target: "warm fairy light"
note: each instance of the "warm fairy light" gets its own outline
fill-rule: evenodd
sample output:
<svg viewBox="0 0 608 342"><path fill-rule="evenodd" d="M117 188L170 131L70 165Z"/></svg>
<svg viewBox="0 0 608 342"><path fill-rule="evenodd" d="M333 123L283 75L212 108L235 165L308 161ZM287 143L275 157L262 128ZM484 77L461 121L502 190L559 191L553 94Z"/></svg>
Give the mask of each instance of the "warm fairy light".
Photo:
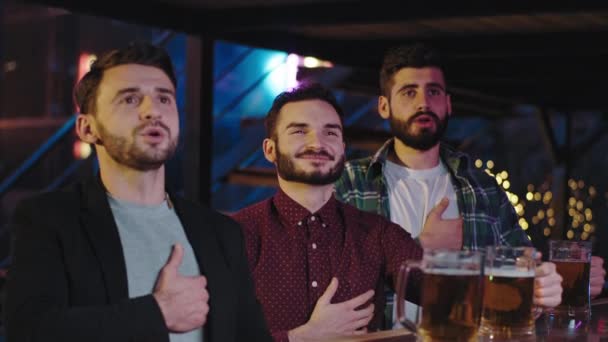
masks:
<svg viewBox="0 0 608 342"><path fill-rule="evenodd" d="M591 230L591 225L589 223L585 223L583 227L584 232L590 232Z"/></svg>
<svg viewBox="0 0 608 342"><path fill-rule="evenodd" d="M540 221L540 219L536 216L535 215L532 219L532 223L535 225L537 225Z"/></svg>
<svg viewBox="0 0 608 342"><path fill-rule="evenodd" d="M553 208L549 208L546 213L547 217L553 217L554 215L554 210Z"/></svg>
<svg viewBox="0 0 608 342"><path fill-rule="evenodd" d="M506 180L508 177L509 176L507 171L502 171L500 174L501 178Z"/></svg>
<svg viewBox="0 0 608 342"><path fill-rule="evenodd" d="M572 230L568 230L567 234L567 238L569 239L573 239L574 235L574 232Z"/></svg>
<svg viewBox="0 0 608 342"><path fill-rule="evenodd" d="M588 190L589 195L593 198L594 197L597 195L597 191L594 186L590 186Z"/></svg>
<svg viewBox="0 0 608 342"><path fill-rule="evenodd" d="M494 166L494 162L492 160L488 160L486 163L486 167L489 169L492 169Z"/></svg>
<svg viewBox="0 0 608 342"><path fill-rule="evenodd" d="M553 227L554 225L555 227L556 222L555 218L552 217L548 219L548 222L549 226Z"/></svg>
<svg viewBox="0 0 608 342"><path fill-rule="evenodd" d="M568 203L570 207L574 207L575 206L577 201L576 202L576 198L572 197L570 197L568 201Z"/></svg>
<svg viewBox="0 0 608 342"><path fill-rule="evenodd" d="M545 227L543 231L543 233L545 236L549 236L551 233L551 229L547 227Z"/></svg>
<svg viewBox="0 0 608 342"><path fill-rule="evenodd" d="M527 191L529 192L533 192L534 190L534 185L532 184L528 184L527 187Z"/></svg>
<svg viewBox="0 0 608 342"><path fill-rule="evenodd" d="M545 215L544 209L543 211L542 209L538 211L537 215L539 219L544 219Z"/></svg>
<svg viewBox="0 0 608 342"><path fill-rule="evenodd" d="M526 194L526 198L528 201L532 201L534 196L532 192L527 192Z"/></svg>
<svg viewBox="0 0 608 342"><path fill-rule="evenodd" d="M500 185L503 181L502 177L499 175L498 175L495 177L498 184Z"/></svg>
<svg viewBox="0 0 608 342"><path fill-rule="evenodd" d="M503 188L505 189L509 189L510 187L510 182L507 180L505 180L502 184Z"/></svg>
<svg viewBox="0 0 608 342"><path fill-rule="evenodd" d="M585 184L583 180L579 180L577 184L580 189L584 188Z"/></svg>
<svg viewBox="0 0 608 342"><path fill-rule="evenodd" d="M475 162L475 166L478 168L481 168L483 165L483 161L479 159L478 158Z"/></svg>
<svg viewBox="0 0 608 342"><path fill-rule="evenodd" d="M540 201L542 197L540 193L541 192L536 192L534 195L534 200L536 201Z"/></svg>

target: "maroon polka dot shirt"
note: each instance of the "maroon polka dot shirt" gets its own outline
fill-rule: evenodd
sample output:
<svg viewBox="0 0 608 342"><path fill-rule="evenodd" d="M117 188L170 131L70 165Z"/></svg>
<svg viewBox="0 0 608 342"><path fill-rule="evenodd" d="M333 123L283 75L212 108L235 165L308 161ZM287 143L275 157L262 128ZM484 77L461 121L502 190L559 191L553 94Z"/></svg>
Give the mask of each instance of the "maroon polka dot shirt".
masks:
<svg viewBox="0 0 608 342"><path fill-rule="evenodd" d="M279 190L274 197L241 210L233 216L243 227L250 269L254 280L256 294L262 306L266 321L275 341L288 341L287 336L288 331L306 323L310 316L318 299L324 292L333 276L338 277L339 287L331 303L346 301L371 289L375 290L375 310L374 317L368 326L369 331L377 330L381 325L385 303L384 285L393 288L399 266L404 260L422 258L422 249L405 230L378 215L361 211L351 206L339 202L332 197L320 210L313 214ZM416 284L412 284L414 290L407 293L418 291Z"/></svg>

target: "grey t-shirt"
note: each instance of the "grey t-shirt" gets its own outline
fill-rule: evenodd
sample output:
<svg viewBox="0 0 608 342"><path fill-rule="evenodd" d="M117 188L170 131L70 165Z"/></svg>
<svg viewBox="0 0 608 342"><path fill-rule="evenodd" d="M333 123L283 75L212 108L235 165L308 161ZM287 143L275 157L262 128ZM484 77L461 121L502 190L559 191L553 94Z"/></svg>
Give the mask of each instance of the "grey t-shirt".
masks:
<svg viewBox="0 0 608 342"><path fill-rule="evenodd" d="M191 246L188 241L180 221L174 210L170 208L166 200L158 206L144 206L117 199L108 194L109 203L117 225L125 259L128 282L129 297L133 298L151 294L154 288L160 271L168 260L174 244L179 242L183 246L184 252L183 260L179 270L180 274L187 276L196 276L201 274ZM170 342L201 342L203 338L203 332L201 328L190 332L181 334L170 334Z"/></svg>

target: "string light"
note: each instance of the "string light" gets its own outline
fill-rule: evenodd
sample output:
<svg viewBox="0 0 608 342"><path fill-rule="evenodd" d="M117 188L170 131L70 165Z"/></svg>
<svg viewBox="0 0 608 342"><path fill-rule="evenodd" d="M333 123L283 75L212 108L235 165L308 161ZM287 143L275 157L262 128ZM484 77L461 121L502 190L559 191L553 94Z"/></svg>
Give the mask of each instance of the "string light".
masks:
<svg viewBox="0 0 608 342"><path fill-rule="evenodd" d="M556 213L553 202L555 196L551 190L551 180L549 179L539 185L527 184L525 193L520 197L516 194L509 191L512 184L508 179L510 174L505 170L493 170L496 164L491 160L484 161L478 158L474 163L475 167L481 169L496 180L498 186L504 189L508 200L513 207L518 217L518 225L527 232L534 232L541 233L545 237L550 237L557 224ZM570 178L567 183L568 188L571 192L567 199L567 219L565 225L567 240L587 240L592 239L595 228L591 206L591 201L598 193L597 188L591 185L587 185L583 180ZM535 234L527 234L529 239ZM608 198L608 192L603 194Z"/></svg>

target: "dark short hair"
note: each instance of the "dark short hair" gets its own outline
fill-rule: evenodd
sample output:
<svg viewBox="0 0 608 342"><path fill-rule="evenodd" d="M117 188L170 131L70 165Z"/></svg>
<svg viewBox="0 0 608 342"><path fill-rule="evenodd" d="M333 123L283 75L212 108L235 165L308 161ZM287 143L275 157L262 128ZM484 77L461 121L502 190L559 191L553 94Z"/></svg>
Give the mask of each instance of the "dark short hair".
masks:
<svg viewBox="0 0 608 342"><path fill-rule="evenodd" d="M409 45L398 46L388 49L384 57L382 66L380 72L380 88L382 95L389 97L392 86L394 81L393 76L402 69L408 67L414 68L433 67L439 68L445 76L444 66L439 51L429 46L422 44Z"/></svg>
<svg viewBox="0 0 608 342"><path fill-rule="evenodd" d="M128 64L137 64L159 68L167 75L175 88L177 83L172 62L169 56L165 50L152 44L143 42L136 42L129 44L126 48L112 50L104 53L91 65L90 70L81 79L75 87L74 92L74 100L79 109L80 113L87 114L94 114L96 110L96 102L98 90L105 71L116 66Z"/></svg>
<svg viewBox="0 0 608 342"><path fill-rule="evenodd" d="M320 100L328 103L334 108L338 115L343 127L343 111L332 92L318 83L306 83L279 94L274 100L272 105L265 118L265 123L266 133L268 138L276 138L276 125L281 110L287 103L309 100Z"/></svg>

